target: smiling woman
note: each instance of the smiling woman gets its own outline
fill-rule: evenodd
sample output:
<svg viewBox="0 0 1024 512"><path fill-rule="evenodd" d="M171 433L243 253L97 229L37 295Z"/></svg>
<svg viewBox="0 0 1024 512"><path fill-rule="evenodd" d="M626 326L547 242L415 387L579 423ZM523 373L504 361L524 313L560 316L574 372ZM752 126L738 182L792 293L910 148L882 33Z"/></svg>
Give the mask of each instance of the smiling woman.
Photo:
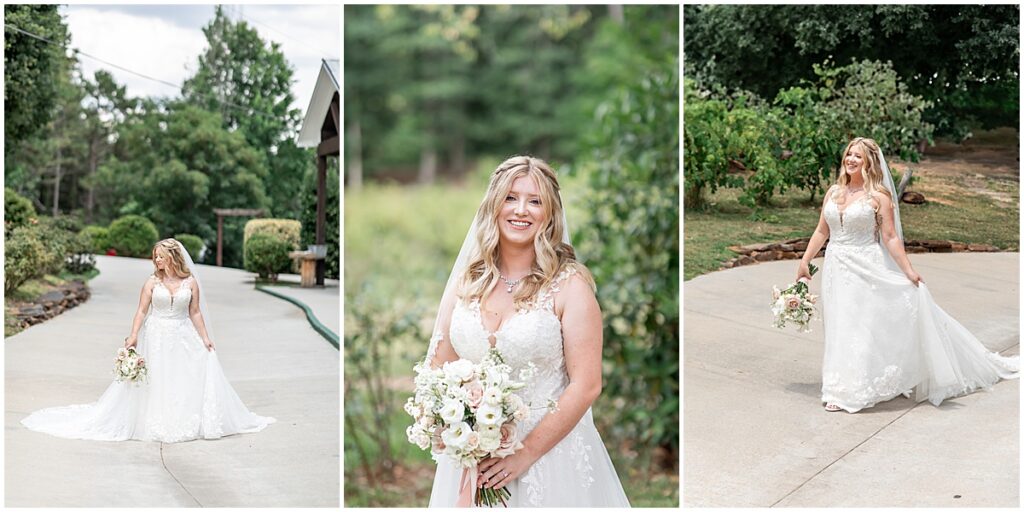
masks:
<svg viewBox="0 0 1024 512"><path fill-rule="evenodd" d="M515 402L526 404L529 411L499 418L500 429L485 427L492 422L475 416L485 407L469 404L467 418L454 422L410 427L410 440L440 436L447 430L473 431L466 440L478 439L474 446L434 443L431 448L438 464L430 501L432 507L462 506L496 495L510 506L630 506L594 422L591 406L601 393L602 320L591 273L576 260L569 238L557 177L546 161L527 156L515 156L501 163L495 171L444 292L425 364L446 370L457 361L481 363L494 356L509 366L511 375L534 375L515 391ZM470 388L484 387L483 397L500 385L487 374L464 379ZM518 448L512 454L497 451L498 442L488 444L488 435ZM544 410L547 403L557 403L557 412ZM471 466L457 465L455 459L470 460Z"/></svg>

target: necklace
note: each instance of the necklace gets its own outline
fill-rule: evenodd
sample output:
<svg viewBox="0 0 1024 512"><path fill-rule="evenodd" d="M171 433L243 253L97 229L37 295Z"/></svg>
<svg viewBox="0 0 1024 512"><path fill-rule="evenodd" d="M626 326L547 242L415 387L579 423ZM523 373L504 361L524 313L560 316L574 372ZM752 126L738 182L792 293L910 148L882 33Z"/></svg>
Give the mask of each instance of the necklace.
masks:
<svg viewBox="0 0 1024 512"><path fill-rule="evenodd" d="M499 277L507 286L506 292L512 293L515 286L521 282L523 278L522 277L516 280L512 281L508 279L503 275L499 273Z"/></svg>

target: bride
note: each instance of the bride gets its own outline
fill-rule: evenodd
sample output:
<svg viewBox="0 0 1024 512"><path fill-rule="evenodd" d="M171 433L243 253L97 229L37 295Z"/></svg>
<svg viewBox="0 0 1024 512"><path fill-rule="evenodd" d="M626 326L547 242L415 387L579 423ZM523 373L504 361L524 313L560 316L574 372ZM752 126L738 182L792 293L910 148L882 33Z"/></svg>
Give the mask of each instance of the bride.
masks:
<svg viewBox="0 0 1024 512"><path fill-rule="evenodd" d="M630 506L592 418L591 405L601 392L602 321L591 275L576 259L569 241L556 175L544 160L518 155L500 164L494 173L445 289L427 357L435 367L462 358L479 362L492 346L498 349L515 374L532 362L538 370L535 379L518 393L525 403L543 404L554 398L559 407L553 412L535 408L519 427L523 448L508 457L485 459L478 468L480 487L511 490L508 506L553 507L625 507ZM459 503L461 468L447 457L438 455L430 507L451 507Z"/></svg>
<svg viewBox="0 0 1024 512"><path fill-rule="evenodd" d="M21 421L28 429L66 438L111 441L135 439L170 443L199 439L215 439L227 435L260 431L275 419L254 415L243 404L223 374L205 323L205 303L192 259L180 242L172 238L159 241L152 250L152 260L156 270L144 284L130 334L125 340L125 347L135 347L148 366L148 381L140 384L118 381L112 383L96 403L48 408L33 413Z"/></svg>
<svg viewBox="0 0 1024 512"><path fill-rule="evenodd" d="M1019 357L1004 357L988 351L977 338L935 304L922 278L913 268L905 252L897 198L890 171L875 140L857 137L846 146L841 161L843 165L838 182L826 192L819 223L798 266L797 279L810 279L809 263L828 239L822 276L822 292L825 344L821 395L827 411L843 410L853 413L901 395L939 405L943 400L990 387L999 380L1018 377Z"/></svg>

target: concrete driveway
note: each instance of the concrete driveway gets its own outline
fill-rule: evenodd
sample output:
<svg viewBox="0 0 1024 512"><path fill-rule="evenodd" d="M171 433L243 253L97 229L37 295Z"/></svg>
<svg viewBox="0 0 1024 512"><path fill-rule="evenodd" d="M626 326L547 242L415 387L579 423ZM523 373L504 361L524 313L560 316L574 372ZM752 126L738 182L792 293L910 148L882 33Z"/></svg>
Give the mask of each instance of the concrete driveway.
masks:
<svg viewBox="0 0 1024 512"><path fill-rule="evenodd" d="M339 507L339 352L310 327L302 311L289 303L252 289L252 275L240 270L201 266L200 271L213 324L213 335L225 373L245 404L253 411L279 420L258 433L172 444L149 442L99 442L62 439L27 430L18 422L36 408L94 402L111 382L111 359L129 331L141 287L153 268L148 260L100 256L97 264L102 273L90 283L92 297L86 304L5 340L5 504L9 507L45 506L50 507L167 507L190 506L241 507Z"/></svg>
<svg viewBox="0 0 1024 512"><path fill-rule="evenodd" d="M1019 380L1001 381L991 390L944 402L939 408L899 398L856 414L827 413L819 402L823 345L821 323L809 334L772 329L769 305L772 285L787 286L795 277L796 261L784 261L747 266L698 277L684 284L684 506L904 507L908 506L1019 507ZM1019 353L1019 254L1013 253L912 254L910 258L940 306L971 330L988 348L1007 355ZM820 292L820 278L811 287Z"/></svg>

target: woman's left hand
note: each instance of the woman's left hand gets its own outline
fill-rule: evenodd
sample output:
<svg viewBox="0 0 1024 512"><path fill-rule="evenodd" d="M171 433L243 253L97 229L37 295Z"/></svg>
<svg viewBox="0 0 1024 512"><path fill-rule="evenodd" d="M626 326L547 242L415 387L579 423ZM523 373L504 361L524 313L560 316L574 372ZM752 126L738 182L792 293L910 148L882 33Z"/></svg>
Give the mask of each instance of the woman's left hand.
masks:
<svg viewBox="0 0 1024 512"><path fill-rule="evenodd" d="M208 339L204 341L204 344L208 351L213 351L215 348L213 343L212 340Z"/></svg>
<svg viewBox="0 0 1024 512"><path fill-rule="evenodd" d="M479 487L501 489L526 472L537 459L529 455L528 449L524 448L504 458L489 458L482 461L479 465L478 470L480 475L478 482Z"/></svg>
<svg viewBox="0 0 1024 512"><path fill-rule="evenodd" d="M916 286L919 286L919 283L923 282L923 280L919 274L915 271L911 270L911 271L907 276L910 281Z"/></svg>

